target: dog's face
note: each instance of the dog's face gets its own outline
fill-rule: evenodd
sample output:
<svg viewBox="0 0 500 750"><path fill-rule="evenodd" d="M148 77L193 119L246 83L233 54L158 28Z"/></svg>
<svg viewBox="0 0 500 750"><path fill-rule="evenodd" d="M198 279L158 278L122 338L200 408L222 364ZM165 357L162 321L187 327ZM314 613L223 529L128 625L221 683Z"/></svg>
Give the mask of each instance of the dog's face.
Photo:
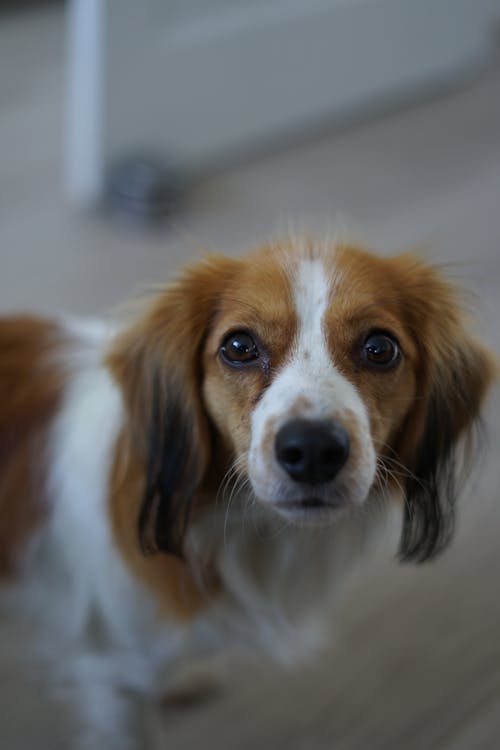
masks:
<svg viewBox="0 0 500 750"><path fill-rule="evenodd" d="M172 550L172 527L179 533L186 523L185 502L195 496L212 462L214 445L249 480L255 499L293 522L324 523L366 502L372 492L383 485L402 488L407 507L402 545L402 555L422 560L436 552L448 537L450 493L443 498L443 479L451 488L449 464L457 439L471 427L494 370L489 354L465 334L455 293L439 274L408 254L387 260L353 248L324 248L307 241L300 247L285 244L265 249L242 260L217 259L194 268L156 304L147 321L125 337L127 357L135 346L133 385L128 381L132 364L117 356L113 366L126 388L134 417L154 435L155 470L149 481L144 508L143 532L150 522L151 507L156 506L156 544Z"/></svg>
<svg viewBox="0 0 500 750"><path fill-rule="evenodd" d="M281 251L243 268L241 274L233 280L228 296L222 298L204 352L204 399L210 416L238 459L239 468L247 473L257 500L271 506L291 520L322 522L339 512L364 503L373 485L380 453L404 419L416 394L416 349L397 312L395 281L371 258L348 253L298 256Z"/></svg>

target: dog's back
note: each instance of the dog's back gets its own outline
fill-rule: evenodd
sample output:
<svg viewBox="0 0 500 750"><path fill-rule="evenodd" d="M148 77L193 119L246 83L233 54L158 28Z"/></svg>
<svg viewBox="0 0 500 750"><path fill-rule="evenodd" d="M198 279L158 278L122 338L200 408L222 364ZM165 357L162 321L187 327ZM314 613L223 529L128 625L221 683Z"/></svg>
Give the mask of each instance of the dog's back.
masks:
<svg viewBox="0 0 500 750"><path fill-rule="evenodd" d="M44 451L46 430L61 401L64 377L55 357L55 349L61 338L61 330L56 323L32 317L11 317L0 319L0 565L0 575L7 576L11 574L16 561L16 554L42 519L44 514L43 488L44 484L44 462L36 459Z"/></svg>

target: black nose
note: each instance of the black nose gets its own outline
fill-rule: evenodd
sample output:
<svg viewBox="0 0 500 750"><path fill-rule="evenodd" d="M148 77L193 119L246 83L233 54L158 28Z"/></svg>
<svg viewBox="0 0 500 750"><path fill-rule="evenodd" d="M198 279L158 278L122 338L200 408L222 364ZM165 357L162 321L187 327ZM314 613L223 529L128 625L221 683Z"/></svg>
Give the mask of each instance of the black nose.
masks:
<svg viewBox="0 0 500 750"><path fill-rule="evenodd" d="M349 437L345 429L338 422L297 419L285 424L276 435L275 444L276 457L280 465L294 481L315 484L332 480L346 463L350 448Z"/></svg>

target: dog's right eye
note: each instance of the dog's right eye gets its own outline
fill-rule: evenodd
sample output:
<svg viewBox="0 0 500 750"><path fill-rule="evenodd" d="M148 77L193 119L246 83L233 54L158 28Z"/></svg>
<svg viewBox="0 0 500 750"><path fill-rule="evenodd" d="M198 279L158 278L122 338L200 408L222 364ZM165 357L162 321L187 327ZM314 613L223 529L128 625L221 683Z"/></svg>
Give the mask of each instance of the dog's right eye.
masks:
<svg viewBox="0 0 500 750"><path fill-rule="evenodd" d="M250 334L244 331L238 331L232 333L225 338L220 349L221 356L227 362L232 365L245 365L256 361L260 355L256 343Z"/></svg>

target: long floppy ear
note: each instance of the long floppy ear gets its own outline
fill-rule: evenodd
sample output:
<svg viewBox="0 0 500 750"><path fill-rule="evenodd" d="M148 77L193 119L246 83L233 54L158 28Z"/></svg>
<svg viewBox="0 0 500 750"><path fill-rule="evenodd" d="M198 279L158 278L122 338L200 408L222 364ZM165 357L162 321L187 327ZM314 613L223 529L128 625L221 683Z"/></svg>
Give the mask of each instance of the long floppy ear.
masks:
<svg viewBox="0 0 500 750"><path fill-rule="evenodd" d="M405 290L405 311L420 351L420 366L415 404L404 426L397 449L401 462L410 470L405 485L405 501L403 527L399 553L402 560L422 562L438 554L450 540L454 527L454 508L459 482L466 474L472 439L480 421L480 410L487 391L498 373L498 366L493 355L467 333L457 293L451 285L435 269L414 262L412 280ZM467 449L456 453L459 442ZM400 261L409 263L409 256L402 256Z"/></svg>
<svg viewBox="0 0 500 750"><path fill-rule="evenodd" d="M138 452L145 471L144 493L138 520L139 540L144 552L162 551L182 556L184 539L194 495L202 480L209 461L210 425L202 403L200 353L220 296L238 264L236 260L214 256L199 264L187 269L182 277L157 296L143 317L119 337L108 358L108 365L122 388L129 415L134 447Z"/></svg>

